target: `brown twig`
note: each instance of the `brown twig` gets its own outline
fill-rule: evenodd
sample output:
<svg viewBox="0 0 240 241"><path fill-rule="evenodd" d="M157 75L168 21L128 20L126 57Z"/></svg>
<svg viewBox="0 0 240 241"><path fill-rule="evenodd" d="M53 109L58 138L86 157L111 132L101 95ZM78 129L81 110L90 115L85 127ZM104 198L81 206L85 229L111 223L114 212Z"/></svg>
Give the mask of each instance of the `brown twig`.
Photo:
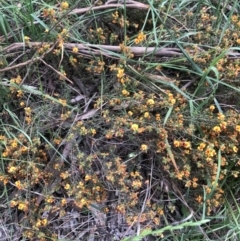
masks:
<svg viewBox="0 0 240 241"><path fill-rule="evenodd" d="M115 4L109 3L111 4L106 4L99 6L88 7L79 9L75 9L69 13L70 15L75 14L81 14L86 13L90 11L94 11L106 9L113 8L132 8L143 9L148 10L150 6L146 4L141 3L136 1L128 1L130 2L125 4L121 4L117 3Z"/></svg>
<svg viewBox="0 0 240 241"><path fill-rule="evenodd" d="M64 43L63 48L68 51L72 51L73 47L78 47L78 54L98 55L102 55L113 58L116 57L114 53L121 53L122 51L120 46L106 45L83 44L77 43ZM57 44L53 42L47 43L49 42L29 42L28 46L23 43L15 43L5 48L1 51L3 55L4 54L12 53L21 49L32 48L36 48L46 44L52 45L52 47L45 53L42 56L33 58L32 59L16 65L5 67L7 68L0 69L0 72L3 72L22 67L34 62L41 60L42 61L44 56L48 53L52 51ZM132 46L128 47L130 52L136 56L152 55L157 56L165 57L166 56L183 56L182 52L177 48L169 48L143 47ZM229 59L234 58L240 58L240 54L230 51L226 54Z"/></svg>
<svg viewBox="0 0 240 241"><path fill-rule="evenodd" d="M136 56L141 56L145 54L151 54L151 53L157 56L176 55L182 55L182 54L178 48L166 48L146 47L128 47L131 53L132 53ZM73 46L78 48L80 53L84 50L91 54L97 50L101 51L101 54L103 54L103 51L121 52L121 50L120 46L106 45L83 44L74 43L64 43L63 47L67 50L72 50ZM27 46L23 43L15 43L7 47L2 50L3 53L9 53L22 48L27 48L28 46ZM29 42L29 49L30 48L35 48L47 44L53 45L55 43L51 42L50 43L40 42Z"/></svg>
<svg viewBox="0 0 240 241"><path fill-rule="evenodd" d="M79 49L78 53L80 54L82 53L92 55L104 55L109 57L113 57L112 54L117 52L121 53L121 49L120 46L104 45L81 44L73 43L65 43L63 46L64 49L70 51L73 47L77 47ZM52 43L38 42L29 42L28 46L23 43L15 43L3 49L1 52L5 54L14 52L20 49L32 48L36 48L44 45L45 44L49 44L53 46L40 57L36 57L22 63L11 66L5 67L7 68L0 69L0 72L5 72L14 69L22 67L37 61L39 60L43 62L43 58L47 53L51 52L56 45L56 43L50 42ZM156 56L178 56L183 54L176 48L171 48L139 47L128 47L130 52L137 56L142 56L148 54L152 54Z"/></svg>
<svg viewBox="0 0 240 241"><path fill-rule="evenodd" d="M25 66L29 64L31 64L39 60L43 59L46 54L51 52L54 48L57 43L52 43L51 49L50 47L45 53L44 53L40 56L36 57L32 57L31 59L26 61L22 63L11 66L5 67L7 68L0 69L0 72L5 72L14 69L19 68ZM21 48L25 48L25 49L30 46L28 46L27 47L25 43L16 43L7 47L2 50L2 53L9 53L13 51L13 50L17 50ZM41 42L36 42L39 43L35 46L41 46Z"/></svg>

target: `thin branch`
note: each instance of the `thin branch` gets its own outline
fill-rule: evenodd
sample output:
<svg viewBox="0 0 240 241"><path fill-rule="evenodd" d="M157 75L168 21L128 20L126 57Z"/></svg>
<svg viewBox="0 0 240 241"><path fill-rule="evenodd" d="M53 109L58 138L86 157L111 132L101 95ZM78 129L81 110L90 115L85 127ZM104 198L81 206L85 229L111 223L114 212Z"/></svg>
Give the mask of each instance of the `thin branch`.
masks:
<svg viewBox="0 0 240 241"><path fill-rule="evenodd" d="M110 3L111 4L105 4L100 6L92 7L88 7L79 9L75 9L69 13L70 15L75 14L81 14L86 13L90 11L93 11L106 9L113 8L135 8L139 9L148 10L150 6L146 4L141 3L136 1L130 1L130 3L122 4L117 4L119 3L114 4Z"/></svg>
<svg viewBox="0 0 240 241"><path fill-rule="evenodd" d="M113 53L121 53L122 51L120 46L106 45L83 44L75 43L63 43L63 49L68 51L72 51L73 47L78 47L78 54L91 55L102 55L113 58L116 58L116 55ZM36 61L42 59L45 54L51 52L56 45L57 44L53 42L47 43L49 42L29 42L27 47L25 43L18 42L6 47L0 52L4 55L17 51L20 49L33 48L37 48L42 46L48 44L52 45L50 49L40 57L36 57L32 59L22 63L13 66L9 66L3 69L0 69L0 72L11 70L17 68L27 65ZM141 56L152 55L160 57L173 56L183 56L182 52L177 48L168 48L144 47L131 46L126 48L135 56ZM231 59L234 58L240 58L240 54L236 52L229 50L227 53L227 58Z"/></svg>
<svg viewBox="0 0 240 241"><path fill-rule="evenodd" d="M55 69L55 68L48 64L41 58L39 58L40 61L44 63L44 64L55 72L59 75L62 76L60 77L71 83L72 85L73 83L73 82L63 74L59 71Z"/></svg>

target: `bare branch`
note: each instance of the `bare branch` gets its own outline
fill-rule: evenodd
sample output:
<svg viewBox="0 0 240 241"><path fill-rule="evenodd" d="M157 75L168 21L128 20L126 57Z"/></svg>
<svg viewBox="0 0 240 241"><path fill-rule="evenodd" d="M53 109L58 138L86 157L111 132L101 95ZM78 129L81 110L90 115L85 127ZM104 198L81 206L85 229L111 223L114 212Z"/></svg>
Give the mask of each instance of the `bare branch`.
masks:
<svg viewBox="0 0 240 241"><path fill-rule="evenodd" d="M139 9L148 10L150 6L146 4L141 3L136 1L129 1L129 3L123 4L119 4L117 3L113 4L113 3L101 5L102 6L95 6L78 9L75 9L69 13L70 15L73 14L81 14L86 13L90 11L103 10L103 9L116 8L134 8ZM108 2L110 2L109 0Z"/></svg>

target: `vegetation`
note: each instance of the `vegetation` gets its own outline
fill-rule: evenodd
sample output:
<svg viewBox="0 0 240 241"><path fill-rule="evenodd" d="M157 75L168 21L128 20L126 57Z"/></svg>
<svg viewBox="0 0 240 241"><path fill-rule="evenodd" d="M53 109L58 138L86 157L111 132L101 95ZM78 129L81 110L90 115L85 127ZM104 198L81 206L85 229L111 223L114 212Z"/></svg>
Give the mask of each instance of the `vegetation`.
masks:
<svg viewBox="0 0 240 241"><path fill-rule="evenodd" d="M0 4L0 36L1 40L0 61L0 112L1 116L0 139L1 158L0 175L0 209L1 215L0 240L174 240L240 240L239 176L240 172L240 100L239 96L240 56L240 4L236 1L212 1L110 0L106 1L72 0L67 1L3 0Z"/></svg>

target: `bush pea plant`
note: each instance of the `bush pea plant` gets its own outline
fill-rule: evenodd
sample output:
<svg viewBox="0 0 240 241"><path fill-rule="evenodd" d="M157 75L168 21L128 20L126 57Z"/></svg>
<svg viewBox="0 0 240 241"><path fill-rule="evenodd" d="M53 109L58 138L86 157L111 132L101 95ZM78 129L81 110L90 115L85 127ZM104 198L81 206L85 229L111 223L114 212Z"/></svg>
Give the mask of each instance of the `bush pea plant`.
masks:
<svg viewBox="0 0 240 241"><path fill-rule="evenodd" d="M240 170L240 100L239 96L240 70L240 6L238 1L130 0L87 0L67 1L3 0L0 4L0 113L1 117L0 128L0 209L1 217L0 240L166 240L240 240L239 180Z"/></svg>

